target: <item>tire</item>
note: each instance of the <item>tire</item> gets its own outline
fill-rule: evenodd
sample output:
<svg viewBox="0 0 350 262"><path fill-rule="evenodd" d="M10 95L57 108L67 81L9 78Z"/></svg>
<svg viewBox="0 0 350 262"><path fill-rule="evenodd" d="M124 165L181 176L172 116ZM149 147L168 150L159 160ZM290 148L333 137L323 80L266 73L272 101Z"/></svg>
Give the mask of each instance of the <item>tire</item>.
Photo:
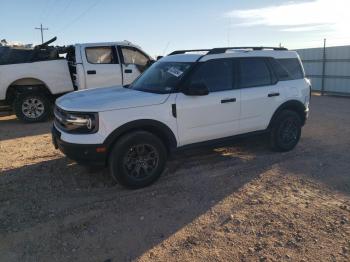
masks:
<svg viewBox="0 0 350 262"><path fill-rule="evenodd" d="M24 122L30 123L41 122L46 121L49 117L51 113L52 108L51 103L48 97L44 94L35 92L31 93L27 92L29 93L24 93L19 95L15 98L13 107L17 118Z"/></svg>
<svg viewBox="0 0 350 262"><path fill-rule="evenodd" d="M114 146L109 156L109 167L111 176L119 183L129 188L135 189L144 187L150 185L158 179L164 170L167 158L167 151L163 142L157 136L145 131L135 131L120 138Z"/></svg>
<svg viewBox="0 0 350 262"><path fill-rule="evenodd" d="M270 134L270 138L271 146L274 151L283 152L289 151L293 149L298 143L300 139L301 133L301 119L299 115L294 111L286 110L282 110L284 111L280 112L273 124L273 126Z"/></svg>

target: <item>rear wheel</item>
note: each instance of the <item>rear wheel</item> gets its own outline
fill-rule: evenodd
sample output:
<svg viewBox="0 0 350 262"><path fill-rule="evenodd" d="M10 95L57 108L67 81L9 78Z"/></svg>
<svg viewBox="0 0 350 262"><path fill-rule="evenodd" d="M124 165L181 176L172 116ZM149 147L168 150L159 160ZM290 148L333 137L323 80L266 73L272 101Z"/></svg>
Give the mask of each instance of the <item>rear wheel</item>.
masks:
<svg viewBox="0 0 350 262"><path fill-rule="evenodd" d="M109 159L110 172L113 178L123 185L130 188L140 188L149 185L157 180L164 170L167 158L167 151L163 143L159 138L148 132L142 131L138 131L131 133L124 136L116 143L111 152Z"/></svg>
<svg viewBox="0 0 350 262"><path fill-rule="evenodd" d="M292 150L297 144L300 139L301 133L301 120L299 116L296 112L288 110L284 110L279 114L274 123L271 133L271 145L274 150L283 152Z"/></svg>
<svg viewBox="0 0 350 262"><path fill-rule="evenodd" d="M17 117L22 121L32 123L37 122L41 122L47 120L50 115L51 111L51 105L50 101L46 95L39 93L24 93L17 96L14 101L14 110Z"/></svg>

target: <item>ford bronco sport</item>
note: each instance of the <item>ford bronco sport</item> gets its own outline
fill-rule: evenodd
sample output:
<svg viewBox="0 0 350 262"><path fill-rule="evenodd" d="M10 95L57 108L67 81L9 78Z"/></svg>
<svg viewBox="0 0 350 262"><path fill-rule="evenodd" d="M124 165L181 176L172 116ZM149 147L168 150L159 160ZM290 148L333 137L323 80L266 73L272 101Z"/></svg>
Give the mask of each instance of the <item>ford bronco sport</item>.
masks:
<svg viewBox="0 0 350 262"><path fill-rule="evenodd" d="M242 134L269 133L272 148L277 151L288 151L293 149L299 141L302 127L307 119L311 89L310 82L305 77L301 62L296 52L281 48L243 47L241 48L216 48L208 50L186 50L176 51L156 62L131 84L122 88L114 87L79 91L65 95L56 101L54 125L52 131L54 145L70 158L82 164L100 164L109 166L111 175L120 183L131 188L137 188L147 186L156 180L164 170L168 154L175 149L206 143L222 142Z"/></svg>

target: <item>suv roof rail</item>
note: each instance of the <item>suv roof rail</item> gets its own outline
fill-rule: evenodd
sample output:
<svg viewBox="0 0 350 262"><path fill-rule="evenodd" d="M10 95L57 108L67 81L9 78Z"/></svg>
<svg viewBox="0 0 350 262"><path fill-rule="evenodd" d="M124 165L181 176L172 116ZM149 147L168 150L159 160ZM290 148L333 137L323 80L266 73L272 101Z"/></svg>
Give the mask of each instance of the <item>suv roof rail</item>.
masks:
<svg viewBox="0 0 350 262"><path fill-rule="evenodd" d="M231 47L215 48L211 49L207 54L217 54L224 53L228 50L246 49L252 49L253 51L270 50L281 51L285 51L289 49L282 47L267 47L261 46L259 47Z"/></svg>
<svg viewBox="0 0 350 262"><path fill-rule="evenodd" d="M191 50L178 50L171 53L168 55L186 54L184 53L193 52L209 52L213 49L193 49Z"/></svg>
<svg viewBox="0 0 350 262"><path fill-rule="evenodd" d="M224 53L228 50L247 49L251 49L254 51L266 50L285 51L289 49L282 47L265 47L261 46L259 47L224 47L220 48L206 49L180 50L175 51L169 54L169 55L186 54L184 53L195 52L209 52L205 55L214 54L219 54Z"/></svg>

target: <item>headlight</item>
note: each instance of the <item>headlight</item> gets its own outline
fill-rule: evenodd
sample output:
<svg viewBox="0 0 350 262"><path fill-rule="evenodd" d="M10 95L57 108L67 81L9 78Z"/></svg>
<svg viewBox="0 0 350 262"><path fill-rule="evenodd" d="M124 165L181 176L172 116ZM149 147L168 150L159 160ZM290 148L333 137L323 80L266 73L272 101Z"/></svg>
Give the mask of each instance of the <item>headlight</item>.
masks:
<svg viewBox="0 0 350 262"><path fill-rule="evenodd" d="M67 112L57 107L56 107L54 112L55 116L55 122L58 126L60 128L68 133L74 133L87 134L96 133L98 130L98 113L85 113L71 112Z"/></svg>

